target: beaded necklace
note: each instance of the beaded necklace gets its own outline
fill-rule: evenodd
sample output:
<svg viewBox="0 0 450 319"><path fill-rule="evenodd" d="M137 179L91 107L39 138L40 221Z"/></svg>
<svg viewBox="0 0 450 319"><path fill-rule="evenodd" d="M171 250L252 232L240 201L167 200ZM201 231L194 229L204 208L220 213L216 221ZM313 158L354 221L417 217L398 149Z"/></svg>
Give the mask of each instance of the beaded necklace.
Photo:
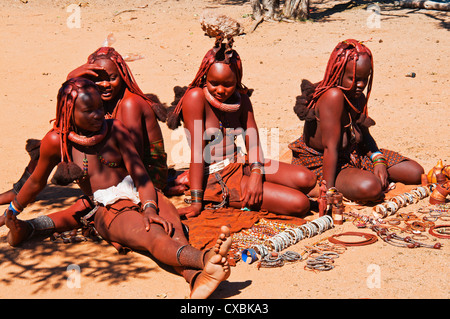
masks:
<svg viewBox="0 0 450 319"><path fill-rule="evenodd" d="M97 156L101 163L111 168L115 168L119 167L121 163L111 162L107 160L101 155L97 153Z"/></svg>

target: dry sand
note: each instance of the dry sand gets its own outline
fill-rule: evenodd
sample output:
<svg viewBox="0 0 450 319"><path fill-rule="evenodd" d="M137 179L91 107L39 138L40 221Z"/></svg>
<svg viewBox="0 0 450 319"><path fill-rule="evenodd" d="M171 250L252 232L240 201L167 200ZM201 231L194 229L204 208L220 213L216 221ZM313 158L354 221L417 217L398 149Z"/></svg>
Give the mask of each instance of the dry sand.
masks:
<svg viewBox="0 0 450 319"><path fill-rule="evenodd" d="M390 4L381 4L380 28L368 28L366 5L347 6L338 1L312 2L317 20L294 23L264 22L252 33L236 38L235 45L243 60L245 85L255 89L252 99L260 129L279 129L279 149L268 150L268 156L275 157L287 151L287 144L301 135L302 125L292 110L301 79L321 80L330 52L339 41L349 38L366 40L374 55L375 74L369 112L378 124L371 130L380 147L392 149L417 160L428 172L440 158L450 165L450 130L449 86L450 72L448 54L450 50L449 17L447 13L428 10L399 9ZM141 88L148 93L155 93L168 105L173 99L173 86L186 85L192 80L204 54L213 44L212 40L204 36L198 20L204 8L219 10L240 21L248 29L251 23L249 1L175 0L161 1L81 1L81 28L68 28L67 20L72 13L67 11L68 6L79 1L63 0L27 0L3 0L0 5L0 19L2 47L0 76L3 80L0 98L0 157L2 164L0 175L0 190L8 190L20 176L28 160L24 145L27 138L41 138L51 127L49 120L55 117L56 92L69 71L85 62L87 56L100 46L108 33L113 32L117 40L114 46L121 54L134 53L145 55L144 59L129 64ZM282 299L305 298L432 298L449 299L449 241L443 238L444 248L437 250L424 248L410 249L395 247L379 241L369 246L349 248L336 262L336 267L332 271L316 273L303 270L304 263L297 263L274 269L262 269L240 262L232 270L231 277L218 288L211 298L271 298ZM118 255L113 247L104 242L72 244L55 243L48 240L33 240L18 248L10 248L5 240L6 226L0 229L0 298L119 298L183 299L189 295L189 288L183 278L165 270L149 258L138 253ZM27 219L55 211L72 203L80 193L77 189L49 185L33 204L20 216ZM186 154L171 153L182 138L163 127L170 164L187 167ZM304 246L336 233L358 230L348 222L316 237L301 242L290 249L301 252ZM77 265L81 268L80 289L67 286L68 265ZM428 205L427 199L402 210L409 212ZM371 278L378 273L380 280L378 287L371 287ZM415 78L404 76L411 72L417 73Z"/></svg>

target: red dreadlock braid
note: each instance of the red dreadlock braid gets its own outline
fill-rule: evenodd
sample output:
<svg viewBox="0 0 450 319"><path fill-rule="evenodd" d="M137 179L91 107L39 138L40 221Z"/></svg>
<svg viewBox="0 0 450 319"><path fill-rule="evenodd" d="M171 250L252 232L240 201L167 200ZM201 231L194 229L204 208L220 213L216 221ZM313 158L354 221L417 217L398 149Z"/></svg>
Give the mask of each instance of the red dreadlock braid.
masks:
<svg viewBox="0 0 450 319"><path fill-rule="evenodd" d="M67 185L82 177L83 173L80 167L72 162L68 149L68 137L70 132L74 130L73 122L73 118L75 103L80 91L85 89L91 87L98 91L97 85L93 82L84 78L73 78L63 83L58 93L57 100L56 118L53 126L53 130L58 132L60 136L61 152L61 162L58 166L57 170L52 178L52 182L59 185Z"/></svg>
<svg viewBox="0 0 450 319"><path fill-rule="evenodd" d="M354 61L353 78L355 82L356 62L361 54L367 54L370 58L372 66L372 71L368 82L366 99L366 103L362 110L355 109L358 113L362 113L367 116L367 102L369 98L372 86L373 76L373 60L371 51L365 45L358 41L353 39L349 39L339 43L332 52L328 62L323 80L316 86L315 91L310 102L309 103L308 108L314 108L317 101L320 97L323 94L332 87L337 87L345 91L350 90L354 85L353 81L351 88L345 88L340 85L347 64L350 60Z"/></svg>
<svg viewBox="0 0 450 319"><path fill-rule="evenodd" d="M98 49L88 57L88 63L93 63L99 59L108 59L112 61L115 65L122 79L125 83L130 92L136 94L140 96L151 106L157 117L160 121L165 122L167 118L167 110L157 99L156 95L150 95L150 97L143 93L139 87L127 64L123 58L114 48L110 47L102 47ZM113 112L113 116L115 119L117 111L117 106Z"/></svg>
<svg viewBox="0 0 450 319"><path fill-rule="evenodd" d="M194 79L188 87L186 91L176 105L176 107L171 107L169 112L167 124L170 129L176 129L180 124L180 115L182 108L183 99L188 91L196 87L202 88L205 84L206 76L211 66L215 63L220 62L229 64L231 68L236 74L237 82L236 87L239 93L246 94L252 93L248 89L242 82L243 69L241 60L239 54L231 48L232 44L229 39L227 44L220 42L224 39L216 39L215 46L207 52L203 59L198 71Z"/></svg>

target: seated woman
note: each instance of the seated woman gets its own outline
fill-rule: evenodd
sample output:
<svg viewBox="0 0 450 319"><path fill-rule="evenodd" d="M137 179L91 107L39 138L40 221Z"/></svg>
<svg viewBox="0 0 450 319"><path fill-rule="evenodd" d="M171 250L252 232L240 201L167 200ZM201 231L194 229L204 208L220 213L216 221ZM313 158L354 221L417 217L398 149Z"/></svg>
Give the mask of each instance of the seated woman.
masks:
<svg viewBox="0 0 450 319"><path fill-rule="evenodd" d="M331 192L338 190L347 198L353 201L363 202L380 200L390 181L408 184L420 184L423 168L416 162L403 156L396 152L378 148L377 144L369 131L369 127L376 123L368 116L367 105L371 90L373 77L373 60L371 51L363 43L351 39L339 43L333 51L328 62L324 78L321 82L313 84L305 80L302 83L302 95L298 97L294 110L300 119L305 121L303 135L288 146L293 152L292 163L310 168L317 176L319 181ZM363 93L367 86L367 96Z"/></svg>
<svg viewBox="0 0 450 319"><path fill-rule="evenodd" d="M127 130L121 122L112 119L106 120L100 92L95 84L89 80L81 78L75 78L65 82L58 92L56 118L53 129L42 139L40 157L35 170L6 210L6 225L11 229L6 238L11 245L17 245L31 232L43 225L35 221L28 222L19 220L16 216L47 185L47 179L55 166L59 166L53 177L54 181L64 185L75 181L83 192L96 206L95 214L90 219L98 232L105 240L119 246L137 250L146 250L162 263L176 267L191 285L191 298L206 298L216 289L220 282L228 278L230 271L226 256L231 243L231 239L228 228L224 226L214 248L208 251L201 251L190 246L183 233L176 209L154 186Z"/></svg>
<svg viewBox="0 0 450 319"><path fill-rule="evenodd" d="M102 94L102 98L107 118L114 118L120 120L130 132L132 139L153 182L156 187L163 190L167 183L168 172L167 161L162 132L158 121L166 122L167 115L167 109L160 104L156 96L144 94L137 84L127 64L119 53L113 47L101 47L88 57L87 63L70 72L67 79L78 77L85 77L94 81L98 86Z"/></svg>
<svg viewBox="0 0 450 319"><path fill-rule="evenodd" d="M89 56L87 62L69 73L67 79L75 77L83 77L93 80L98 86L102 92L101 96L107 117L115 118L121 121L130 132L133 141L155 186L160 189L165 189L167 182L168 174L167 155L164 149L163 137L158 120L165 121L167 116L167 109L158 102L154 95L151 99L143 93L137 84L128 66L120 54L113 47L101 47ZM60 232L80 227L79 217L85 214L90 207L86 200L81 199L68 209L50 215L55 224L55 230ZM39 155L38 150L36 156L32 157L20 181L14 185L14 189L0 195L0 204L5 204L10 202L18 192L25 181L31 174L38 160ZM0 226L4 224L4 217L0 216Z"/></svg>
<svg viewBox="0 0 450 319"><path fill-rule="evenodd" d="M242 68L240 56L231 46L232 40L222 44L224 38L219 35L213 48L207 52L196 76L179 102L169 113L167 124L173 130L183 121L191 151L189 175L191 206L179 209L180 214L189 217L197 216L203 210L205 202L213 202L215 207L227 205L237 208L263 209L280 214L302 216L308 212L310 207L309 199L305 194L315 187L316 177L306 168L276 161L264 159L252 105L248 94L248 90L242 83ZM244 152L245 156L240 153L235 143L244 132L245 143Z"/></svg>

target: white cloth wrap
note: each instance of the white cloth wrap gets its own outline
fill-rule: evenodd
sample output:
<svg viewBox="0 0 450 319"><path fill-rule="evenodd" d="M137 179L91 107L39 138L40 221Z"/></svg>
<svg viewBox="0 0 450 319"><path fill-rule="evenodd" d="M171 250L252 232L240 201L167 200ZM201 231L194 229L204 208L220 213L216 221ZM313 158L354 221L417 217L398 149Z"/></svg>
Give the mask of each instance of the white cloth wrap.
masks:
<svg viewBox="0 0 450 319"><path fill-rule="evenodd" d="M112 186L106 189L98 190L94 192L93 197L94 202L101 204L105 206L110 205L116 202L121 199L127 199L131 200L134 204L139 204L140 202L139 194L130 175L128 175L116 186Z"/></svg>

